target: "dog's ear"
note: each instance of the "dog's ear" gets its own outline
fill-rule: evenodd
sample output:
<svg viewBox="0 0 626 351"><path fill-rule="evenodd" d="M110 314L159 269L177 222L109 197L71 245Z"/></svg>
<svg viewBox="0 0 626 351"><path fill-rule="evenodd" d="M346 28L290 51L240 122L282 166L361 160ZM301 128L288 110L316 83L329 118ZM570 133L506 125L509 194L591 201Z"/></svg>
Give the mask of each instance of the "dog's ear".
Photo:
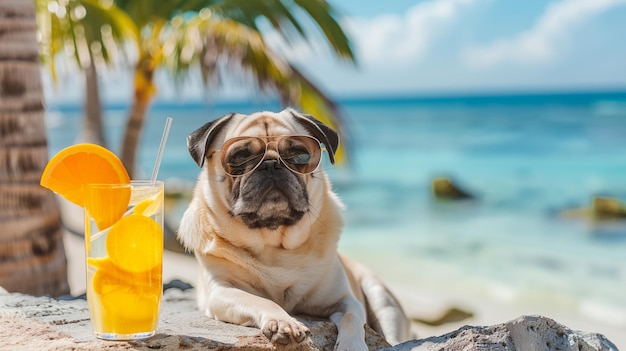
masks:
<svg viewBox="0 0 626 351"><path fill-rule="evenodd" d="M200 168L202 168L206 157L206 154L212 141L215 137L228 123L235 113L231 113L213 121L207 123L190 134L187 138L187 144L188 150L194 160Z"/></svg>
<svg viewBox="0 0 626 351"><path fill-rule="evenodd" d="M339 136L337 132L314 117L310 115L302 114L292 109L288 110L296 121L309 131L312 135L323 143L328 151L329 158L332 165L335 161L334 156L337 150L339 143Z"/></svg>

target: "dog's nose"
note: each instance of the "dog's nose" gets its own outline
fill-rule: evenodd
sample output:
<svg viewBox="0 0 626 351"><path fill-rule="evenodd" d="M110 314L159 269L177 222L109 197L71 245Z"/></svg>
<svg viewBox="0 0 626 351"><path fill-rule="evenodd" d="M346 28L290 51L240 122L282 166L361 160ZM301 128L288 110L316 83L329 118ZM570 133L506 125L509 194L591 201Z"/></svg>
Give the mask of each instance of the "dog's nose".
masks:
<svg viewBox="0 0 626 351"><path fill-rule="evenodd" d="M277 169L283 168L283 166L281 162L277 159L269 159L262 161L262 164L258 167L260 168L258 169L274 171L272 170Z"/></svg>

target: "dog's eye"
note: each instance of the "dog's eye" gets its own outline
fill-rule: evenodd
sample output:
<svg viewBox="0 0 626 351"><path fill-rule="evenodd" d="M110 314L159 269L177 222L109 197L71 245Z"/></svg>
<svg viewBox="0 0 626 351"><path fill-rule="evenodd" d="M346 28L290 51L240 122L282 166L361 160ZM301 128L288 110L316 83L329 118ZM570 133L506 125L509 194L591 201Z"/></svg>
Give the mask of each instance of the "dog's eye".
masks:
<svg viewBox="0 0 626 351"><path fill-rule="evenodd" d="M291 147L283 154L281 154L281 158L286 161L293 164L300 165L304 165L309 163L311 159L311 156L308 150L304 147Z"/></svg>
<svg viewBox="0 0 626 351"><path fill-rule="evenodd" d="M245 167L250 164L256 164L259 158L263 156L262 154L254 153L247 149L239 149L232 153L228 156L227 161L228 166L235 168Z"/></svg>

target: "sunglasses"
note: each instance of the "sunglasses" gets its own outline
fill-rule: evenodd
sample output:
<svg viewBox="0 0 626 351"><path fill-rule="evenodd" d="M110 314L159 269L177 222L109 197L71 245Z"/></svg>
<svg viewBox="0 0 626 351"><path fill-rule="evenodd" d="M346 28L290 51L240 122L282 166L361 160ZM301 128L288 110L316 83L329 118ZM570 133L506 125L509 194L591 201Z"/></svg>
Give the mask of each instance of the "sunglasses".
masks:
<svg viewBox="0 0 626 351"><path fill-rule="evenodd" d="M270 149L269 144L276 144L272 149L276 152L281 163L290 170L296 173L303 174L309 174L316 170L320 164L322 151L327 149L322 147L320 143L316 138L305 135L288 135L290 136L266 137L237 137L226 140L220 150L222 166L227 174L233 177L243 176L249 174L261 165ZM275 139L266 142L264 139L270 139Z"/></svg>

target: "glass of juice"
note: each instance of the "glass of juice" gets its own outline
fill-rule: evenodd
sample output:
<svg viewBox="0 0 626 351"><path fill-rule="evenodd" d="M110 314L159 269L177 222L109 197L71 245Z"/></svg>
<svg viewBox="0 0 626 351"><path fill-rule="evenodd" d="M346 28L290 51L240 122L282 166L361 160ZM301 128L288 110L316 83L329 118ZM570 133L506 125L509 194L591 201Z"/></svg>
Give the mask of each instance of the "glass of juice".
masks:
<svg viewBox="0 0 626 351"><path fill-rule="evenodd" d="M161 181L133 181L129 184L89 184L84 186L85 202L85 231L87 279L86 283L87 297L93 330L96 337L108 340L134 340L147 338L154 335L157 327L162 289L163 221L164 185Z"/></svg>

